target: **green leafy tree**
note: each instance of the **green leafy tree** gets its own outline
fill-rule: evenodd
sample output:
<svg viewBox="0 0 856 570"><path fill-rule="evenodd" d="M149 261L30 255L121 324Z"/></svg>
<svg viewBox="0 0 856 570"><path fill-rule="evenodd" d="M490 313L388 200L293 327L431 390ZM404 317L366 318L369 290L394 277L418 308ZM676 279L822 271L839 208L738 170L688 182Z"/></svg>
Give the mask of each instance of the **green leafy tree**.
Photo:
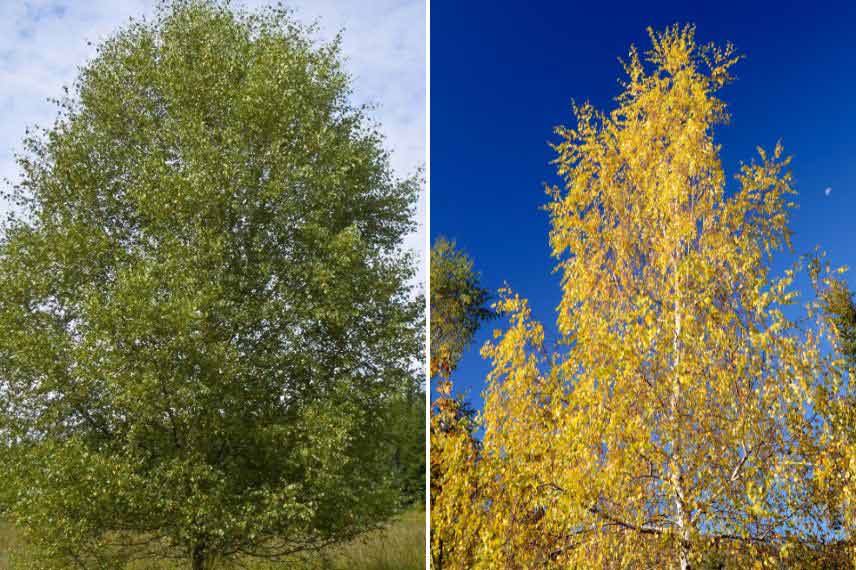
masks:
<svg viewBox="0 0 856 570"><path fill-rule="evenodd" d="M834 329L834 333L838 350L846 358L850 368L856 369L856 303L853 292L851 292L844 281L840 279L830 280L823 296L823 308Z"/></svg>
<svg viewBox="0 0 856 570"><path fill-rule="evenodd" d="M489 297L488 291L480 286L479 276L473 269L473 262L466 254L456 248L455 242L439 236L432 247L430 257L430 333L431 337L430 360L431 377L441 374L447 378L456 366L466 348L470 345L481 322L493 315L487 305Z"/></svg>
<svg viewBox="0 0 856 570"><path fill-rule="evenodd" d="M275 560L349 538L384 521L399 503L388 414L379 412L413 384L420 347L421 302L412 293L414 259L399 246L411 230L419 180L394 178L381 138L362 111L349 103L350 79L342 67L338 42L319 46L308 29L279 7L254 13L234 10L217 0L163 3L151 21L133 21L99 47L96 57L83 67L52 128L27 137L19 162L24 180L10 192L20 211L5 226L0 247L0 425L8 446L0 494L7 513L47 555L45 564L114 568L133 558L185 558L198 570L218 560L250 556Z"/></svg>
<svg viewBox="0 0 856 570"><path fill-rule="evenodd" d="M395 445L393 455L393 462L401 492L401 498L404 505L424 507L425 497L425 474L426 462L425 439L425 421L426 407L424 391L420 385L406 392L394 400L390 407L390 417L388 429L392 435Z"/></svg>

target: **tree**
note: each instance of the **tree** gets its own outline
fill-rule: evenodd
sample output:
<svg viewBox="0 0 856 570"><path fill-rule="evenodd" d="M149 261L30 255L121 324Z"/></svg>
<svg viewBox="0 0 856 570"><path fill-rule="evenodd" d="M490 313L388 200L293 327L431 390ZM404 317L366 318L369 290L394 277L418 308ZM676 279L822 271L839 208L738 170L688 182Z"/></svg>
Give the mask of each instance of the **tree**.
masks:
<svg viewBox="0 0 856 570"><path fill-rule="evenodd" d="M28 137L20 163L24 179L11 195L22 211L6 224L0 246L0 425L13 449L4 463L2 499L9 516L43 547L52 564L115 568L133 558L185 558L198 570L218 560L250 556L275 560L349 538L383 522L398 506L388 412L390 401L415 385L420 347L421 302L412 293L414 258L399 245L411 229L419 180L394 178L381 138L362 111L349 103L350 79L342 67L338 41L323 46L282 7L247 13L215 0L164 2L152 21L133 21L99 47L96 57L83 67L52 128Z"/></svg>
<svg viewBox="0 0 856 570"><path fill-rule="evenodd" d="M852 369L856 369L856 300L844 281L840 279L828 279L826 288L822 292L822 307L827 319L833 327L833 333L837 349L846 360L846 366Z"/></svg>
<svg viewBox="0 0 856 570"><path fill-rule="evenodd" d="M467 255L456 248L456 244L441 236L435 242L431 249L430 262L430 333L431 337L430 360L430 376L441 375L448 378L466 349L471 343L480 323L491 317L491 312L487 306L488 292L480 286L478 274L473 271L473 262Z"/></svg>
<svg viewBox="0 0 856 570"><path fill-rule="evenodd" d="M438 384L438 397L434 400L431 410L431 433L430 448L431 466L430 483L431 505L431 567L435 570L466 570L472 566L483 513L478 510L479 487L477 478L480 444L475 435L477 424L473 408L459 396L454 396L451 381L445 381Z"/></svg>
<svg viewBox="0 0 856 570"><path fill-rule="evenodd" d="M473 270L473 261L453 243L440 236L431 248L430 267L430 372L432 378L438 379L436 387L438 395L431 407L431 552L433 568L466 569L470 566L476 532L472 525L477 525L480 517L475 508L474 496L477 492L475 476L480 444L475 437L475 412L467 402L453 395L451 375L482 322L493 315L487 307L488 291L481 286L479 275Z"/></svg>
<svg viewBox="0 0 856 570"><path fill-rule="evenodd" d="M816 320L788 317L798 312L795 281L801 263L775 277L771 268L772 256L790 246L788 214L795 189L781 145L739 168L736 188L727 190L713 130L729 118L718 91L731 80L730 69L740 58L731 46L697 45L693 26L650 32L652 47L643 57L633 47L624 66L626 77L615 110L601 114L590 103L575 107L577 127L557 129L556 166L563 186L549 188L550 240L563 280L557 323L565 349L546 353L543 327L532 320L526 299L504 290L496 308L510 319L508 328L482 350L491 363L483 415L484 436L478 478L482 511L477 568L644 567L697 567L713 551L724 553L735 567L782 565L798 550L805 554L829 541L848 539L813 486L821 470L819 451L833 430L833 418L813 403L821 393L838 402L851 390L831 354L824 353L824 329ZM822 301L807 299L809 314L816 314Z"/></svg>
<svg viewBox="0 0 856 570"><path fill-rule="evenodd" d="M393 457L393 464L399 484L403 504L424 508L425 498L425 480L426 458L425 440L426 422L426 405L424 388L416 386L392 400L389 424L387 428L393 439L394 444Z"/></svg>
<svg viewBox="0 0 856 570"><path fill-rule="evenodd" d="M827 276L821 280L821 259L815 258L811 267L813 281L821 299L820 310L824 322L830 329L832 343L841 360L836 363L843 378L849 378L849 384L821 386L815 398L814 406L829 418L830 430L825 435L818 450L817 482L818 494L829 505L835 527L842 529L841 535L850 539L833 546L852 561L856 561L856 388L853 384L856 373L856 302L852 293L843 279Z"/></svg>

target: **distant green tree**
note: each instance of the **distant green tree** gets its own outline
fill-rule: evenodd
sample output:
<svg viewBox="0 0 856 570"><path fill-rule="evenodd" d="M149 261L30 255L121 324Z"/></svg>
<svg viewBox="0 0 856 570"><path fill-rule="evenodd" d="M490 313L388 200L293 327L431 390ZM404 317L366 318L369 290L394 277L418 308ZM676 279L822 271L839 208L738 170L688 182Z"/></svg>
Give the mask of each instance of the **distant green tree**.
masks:
<svg viewBox="0 0 856 570"><path fill-rule="evenodd" d="M391 403L389 430L395 442L393 461L399 483L403 505L424 507L426 458L425 439L425 422L426 408L424 391L420 385L403 394Z"/></svg>
<svg viewBox="0 0 856 570"><path fill-rule="evenodd" d="M848 361L851 367L856 369L856 304L853 293L842 279L830 280L828 287L823 294L823 305L825 312L833 326L838 350Z"/></svg>
<svg viewBox="0 0 856 570"><path fill-rule="evenodd" d="M250 556L276 560L350 538L385 521L400 503L393 455L396 445L384 408L412 387L420 353L421 302L412 292L415 263L399 246L411 230L419 180L394 178L381 138L360 110L349 103L350 79L342 68L338 42L319 46L308 29L279 7L255 13L234 10L218 0L164 2L153 20L133 21L99 47L96 57L83 67L52 128L28 137L20 164L24 180L10 192L20 211L5 226L0 243L0 430L13 449L5 457L0 495L8 516L42 546L51 564L112 569L133 558L184 558L197 570L219 560Z"/></svg>
<svg viewBox="0 0 856 570"><path fill-rule="evenodd" d="M480 286L479 276L473 269L473 262L465 253L456 248L455 242L439 236L432 247L430 257L430 373L432 377L438 374L448 377L471 342L482 321L491 318L492 312L487 306L489 295L488 291Z"/></svg>

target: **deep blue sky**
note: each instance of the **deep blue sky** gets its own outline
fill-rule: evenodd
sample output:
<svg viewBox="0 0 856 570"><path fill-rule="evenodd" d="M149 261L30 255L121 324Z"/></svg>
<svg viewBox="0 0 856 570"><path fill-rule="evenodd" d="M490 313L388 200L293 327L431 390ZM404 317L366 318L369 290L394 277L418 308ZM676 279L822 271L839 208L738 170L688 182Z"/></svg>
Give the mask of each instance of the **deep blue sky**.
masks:
<svg viewBox="0 0 856 570"><path fill-rule="evenodd" d="M494 292L505 283L530 300L534 316L545 324L549 339L555 339L555 308L561 297L547 243L548 217L540 208L547 201L542 184L556 182L548 142L557 140L551 131L557 124L573 125L570 102L589 100L598 108L611 110L622 70L616 58L625 56L632 42L643 51L649 47L646 26L661 29L673 23L695 22L697 42L732 42L746 58L734 68L738 80L720 93L732 115L731 125L719 128L716 139L723 145L723 163L731 185L739 161L754 159L756 144L771 149L780 137L787 153L792 155L799 207L792 216L796 255L821 246L834 264L853 267L847 277L852 287L856 280L856 3L762 2L635 2L622 6L612 2L464 2L436 0L431 4L431 236L447 235L474 258L485 286ZM499 321L484 327L455 374L456 391L463 391L479 409L487 366L477 352Z"/></svg>

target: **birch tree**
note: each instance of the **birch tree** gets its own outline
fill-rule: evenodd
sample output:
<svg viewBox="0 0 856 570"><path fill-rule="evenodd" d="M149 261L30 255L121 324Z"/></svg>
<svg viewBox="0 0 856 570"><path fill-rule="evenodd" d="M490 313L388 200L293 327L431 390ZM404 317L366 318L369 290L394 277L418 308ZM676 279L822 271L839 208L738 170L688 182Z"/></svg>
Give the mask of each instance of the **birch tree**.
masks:
<svg viewBox="0 0 856 570"><path fill-rule="evenodd" d="M853 391L826 348L828 337L817 321L820 299L800 297L797 279L804 267L799 260L782 273L773 272L773 258L790 252L789 214L796 194L789 159L779 143L740 166L728 188L714 129L730 120L725 102L718 97L740 57L731 45L697 45L693 26L650 31L651 49L644 53L631 48L615 109L603 113L588 103L575 106L576 126L557 129L555 166L564 183L549 189L550 243L562 278L557 320L561 350L545 351L543 326L533 321L526 300L505 290L496 308L508 317L508 326L482 352L492 363L485 395L484 436L479 478L482 489L479 568L696 568L710 550L723 552L732 567L776 567L827 542L853 538L833 522L829 507L815 492L823 449L836 420L817 404L818 393L836 402Z"/></svg>
<svg viewBox="0 0 856 570"><path fill-rule="evenodd" d="M0 425L14 445L3 457L0 496L5 513L45 555L40 567L116 568L136 558L183 559L196 570L224 561L256 557L275 561L351 538L382 523L398 508L389 403L416 384L422 320L419 299L412 294L413 257L399 246L412 228L418 180L394 177L382 139L361 108L354 108L337 41L323 45L283 7L247 13L215 0L163 2L152 20L134 20L101 44L61 103L57 123L28 137L20 161L23 182L11 192L20 213L5 225L0 243Z"/></svg>

